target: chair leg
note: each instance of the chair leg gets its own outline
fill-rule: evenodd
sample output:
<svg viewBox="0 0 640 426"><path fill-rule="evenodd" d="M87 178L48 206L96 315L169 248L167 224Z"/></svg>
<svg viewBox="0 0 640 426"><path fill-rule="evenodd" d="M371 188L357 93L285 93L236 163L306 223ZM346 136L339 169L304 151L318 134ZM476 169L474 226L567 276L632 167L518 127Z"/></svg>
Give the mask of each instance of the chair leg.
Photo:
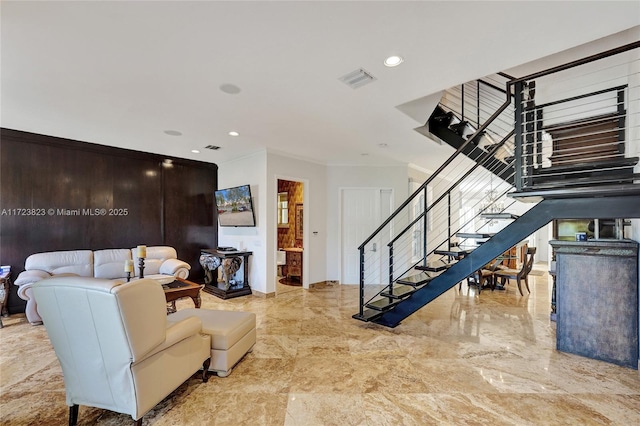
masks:
<svg viewBox="0 0 640 426"><path fill-rule="evenodd" d="M134 425L137 426L142 426L142 416L141 418L135 421Z"/></svg>
<svg viewBox="0 0 640 426"><path fill-rule="evenodd" d="M530 292L530 291L528 283L528 276L525 276L524 279L527 291L528 291L529 294Z"/></svg>
<svg viewBox="0 0 640 426"><path fill-rule="evenodd" d="M517 281L517 283L518 289L521 295L523 296L523 292L521 286L521 280L518 276Z"/></svg>
<svg viewBox="0 0 640 426"><path fill-rule="evenodd" d="M69 426L73 426L77 425L78 414L79 410L79 405L75 404L74 405L69 407Z"/></svg>
<svg viewBox="0 0 640 426"><path fill-rule="evenodd" d="M209 358L205 360L203 364L203 368L202 379L204 383L208 382L208 370L210 366L211 360L211 358Z"/></svg>

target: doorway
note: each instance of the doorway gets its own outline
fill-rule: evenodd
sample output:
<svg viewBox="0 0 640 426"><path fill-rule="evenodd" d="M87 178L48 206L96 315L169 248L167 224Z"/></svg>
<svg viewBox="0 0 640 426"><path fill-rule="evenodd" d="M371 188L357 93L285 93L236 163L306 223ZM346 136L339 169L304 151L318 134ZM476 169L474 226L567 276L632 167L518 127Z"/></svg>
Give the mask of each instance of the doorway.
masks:
<svg viewBox="0 0 640 426"><path fill-rule="evenodd" d="M358 248L385 219L389 217L393 210L393 190L384 188L342 188L340 192L340 242L341 284L358 284L360 279L360 260ZM380 284L383 280L388 269L388 248L385 244L383 247L375 247L368 255L368 264L379 265L366 276L365 284Z"/></svg>
<svg viewBox="0 0 640 426"><path fill-rule="evenodd" d="M277 225L277 249L275 257L276 261L276 293L288 292L304 286L304 267L303 263L304 255L304 229L303 225L304 209L304 182L291 179L278 178L277 183L277 201L276 205Z"/></svg>

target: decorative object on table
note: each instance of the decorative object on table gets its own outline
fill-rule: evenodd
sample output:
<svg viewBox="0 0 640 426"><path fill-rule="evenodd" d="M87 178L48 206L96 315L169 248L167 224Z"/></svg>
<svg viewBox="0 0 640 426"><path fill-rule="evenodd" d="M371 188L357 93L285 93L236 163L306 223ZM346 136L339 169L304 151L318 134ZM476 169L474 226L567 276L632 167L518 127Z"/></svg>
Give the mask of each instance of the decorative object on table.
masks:
<svg viewBox="0 0 640 426"><path fill-rule="evenodd" d="M221 265L221 258L210 254L201 254L199 261L205 273L205 283L210 284L216 282L216 278L214 274L219 266Z"/></svg>
<svg viewBox="0 0 640 426"><path fill-rule="evenodd" d="M146 246L144 245L140 245L138 246L137 247L137 255L139 262L139 277L140 279L144 278L144 260L146 256Z"/></svg>
<svg viewBox="0 0 640 426"><path fill-rule="evenodd" d="M222 260L223 275L225 284L225 290L229 290L231 286L236 284L236 281L234 277L235 273L239 270L242 263L242 257L232 257L230 258L226 258Z"/></svg>
<svg viewBox="0 0 640 426"><path fill-rule="evenodd" d="M126 260L125 262L124 271L126 272L126 276L127 282L129 282L131 278L131 275L134 270L133 260Z"/></svg>

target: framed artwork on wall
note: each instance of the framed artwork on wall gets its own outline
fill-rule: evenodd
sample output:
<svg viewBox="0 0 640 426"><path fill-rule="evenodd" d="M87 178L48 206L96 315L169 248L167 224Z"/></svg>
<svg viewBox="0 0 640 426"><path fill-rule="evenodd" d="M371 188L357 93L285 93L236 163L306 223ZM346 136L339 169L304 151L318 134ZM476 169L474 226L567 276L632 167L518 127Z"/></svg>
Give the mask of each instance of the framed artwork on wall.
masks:
<svg viewBox="0 0 640 426"><path fill-rule="evenodd" d="M298 239L303 239L303 204L299 203L295 205L295 238Z"/></svg>

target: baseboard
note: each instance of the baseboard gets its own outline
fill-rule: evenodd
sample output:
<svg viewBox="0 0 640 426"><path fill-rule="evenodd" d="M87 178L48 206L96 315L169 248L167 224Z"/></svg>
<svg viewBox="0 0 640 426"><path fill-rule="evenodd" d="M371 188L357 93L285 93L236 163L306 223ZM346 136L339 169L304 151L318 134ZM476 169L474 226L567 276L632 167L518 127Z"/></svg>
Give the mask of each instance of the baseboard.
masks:
<svg viewBox="0 0 640 426"><path fill-rule="evenodd" d="M318 282L314 283L311 283L309 286L310 289L317 289L335 286L335 285L339 285L339 281L337 280L327 280Z"/></svg>
<svg viewBox="0 0 640 426"><path fill-rule="evenodd" d="M275 292L267 293L263 293L259 291L255 290L252 290L252 295L262 298L272 298L276 296L276 294Z"/></svg>

